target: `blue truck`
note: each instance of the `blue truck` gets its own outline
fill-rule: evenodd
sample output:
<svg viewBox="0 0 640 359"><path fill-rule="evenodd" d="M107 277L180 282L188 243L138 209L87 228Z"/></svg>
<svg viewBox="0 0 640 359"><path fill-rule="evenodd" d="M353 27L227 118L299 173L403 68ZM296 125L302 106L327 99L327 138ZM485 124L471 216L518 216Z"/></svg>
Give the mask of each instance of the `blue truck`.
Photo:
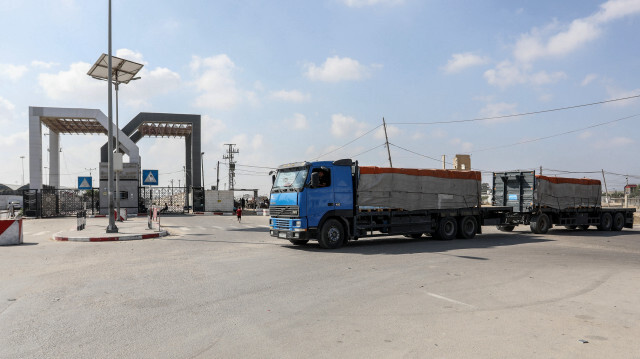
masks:
<svg viewBox="0 0 640 359"><path fill-rule="evenodd" d="M443 241L458 238L472 239L486 225L504 226L505 220L513 211L513 206L481 207L481 172L469 171L398 169L393 168L361 167L349 158L333 161L305 162L290 163L280 166L272 177L273 184L270 197L270 235L290 241L293 245L305 245L310 240L317 240L322 248L331 249L338 248L350 241L362 238L384 236L402 236L420 239L425 233Z"/></svg>

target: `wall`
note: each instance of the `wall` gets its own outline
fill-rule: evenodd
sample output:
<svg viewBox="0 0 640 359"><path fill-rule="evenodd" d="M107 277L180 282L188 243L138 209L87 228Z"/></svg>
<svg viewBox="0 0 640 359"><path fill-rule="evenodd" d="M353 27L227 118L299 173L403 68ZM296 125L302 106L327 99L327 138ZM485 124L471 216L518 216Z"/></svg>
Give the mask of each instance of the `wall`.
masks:
<svg viewBox="0 0 640 359"><path fill-rule="evenodd" d="M205 211L210 212L232 212L234 208L234 191L226 190L228 191L223 191L205 190Z"/></svg>

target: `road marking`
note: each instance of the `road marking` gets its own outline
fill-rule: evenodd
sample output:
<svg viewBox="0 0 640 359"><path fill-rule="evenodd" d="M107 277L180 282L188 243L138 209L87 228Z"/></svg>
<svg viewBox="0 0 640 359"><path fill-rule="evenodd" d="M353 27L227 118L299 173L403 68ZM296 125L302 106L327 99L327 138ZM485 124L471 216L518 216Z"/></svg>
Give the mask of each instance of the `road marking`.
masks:
<svg viewBox="0 0 640 359"><path fill-rule="evenodd" d="M461 305L466 306L473 308L475 308L475 306L465 303L458 301L442 296L438 295L433 293L427 292L428 295L433 297L453 303Z"/></svg>
<svg viewBox="0 0 640 359"><path fill-rule="evenodd" d="M220 230L224 230L224 228L219 226L212 226L212 228Z"/></svg>
<svg viewBox="0 0 640 359"><path fill-rule="evenodd" d="M48 231L40 231L42 232L38 232L33 234L34 236L38 236L43 235L49 233Z"/></svg>
<svg viewBox="0 0 640 359"><path fill-rule="evenodd" d="M188 227L181 227L178 229L186 231L190 231L192 229Z"/></svg>

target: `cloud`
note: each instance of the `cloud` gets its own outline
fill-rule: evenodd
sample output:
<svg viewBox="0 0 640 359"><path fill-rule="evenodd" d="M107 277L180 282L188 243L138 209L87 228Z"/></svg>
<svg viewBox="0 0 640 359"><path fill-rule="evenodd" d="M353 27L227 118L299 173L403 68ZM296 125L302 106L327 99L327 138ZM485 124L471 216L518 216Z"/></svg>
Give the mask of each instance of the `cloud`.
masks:
<svg viewBox="0 0 640 359"><path fill-rule="evenodd" d="M12 123L14 118L14 114L15 106L9 101L1 96L0 97L0 124L5 123Z"/></svg>
<svg viewBox="0 0 640 359"><path fill-rule="evenodd" d="M194 55L190 64L191 70L196 74L196 79L193 83L195 87L201 94L195 99L195 106L213 109L228 109L232 108L242 101L241 93L236 87L235 80L233 76L236 66L226 54L222 54L206 58L195 56Z"/></svg>
<svg viewBox="0 0 640 359"><path fill-rule="evenodd" d="M473 146L472 142L467 142L463 141L459 138L454 138L449 141L450 144L455 146L461 150L463 152L470 152Z"/></svg>
<svg viewBox="0 0 640 359"><path fill-rule="evenodd" d="M632 90L624 90L612 87L613 86L607 86L607 92L609 95L609 100L629 97L636 96L640 95L640 88ZM619 101L612 102L605 104L606 106L617 107L622 107L636 105L638 100L637 97L635 100Z"/></svg>
<svg viewBox="0 0 640 359"><path fill-rule="evenodd" d="M387 135L391 140L391 138L395 138L399 140L397 137L400 133L401 132L399 128L395 126L391 125L387 125ZM385 128L381 127L374 132L374 138L384 140L385 138L384 129Z"/></svg>
<svg viewBox="0 0 640 359"><path fill-rule="evenodd" d="M365 133L367 127L366 123L362 122L358 122L355 118L343 115L344 114L333 114L332 117L331 133L336 137L355 136L359 136Z"/></svg>
<svg viewBox="0 0 640 359"><path fill-rule="evenodd" d="M107 92L107 83L93 79L87 73L91 67L91 64L84 62L71 63L68 70L63 70L56 73L43 73L38 76L38 84L44 91L46 96L53 100L68 101L74 101L74 103L91 102L97 102L103 100Z"/></svg>
<svg viewBox="0 0 640 359"><path fill-rule="evenodd" d="M596 79L597 79L598 75L594 74L587 74L581 83L581 86L586 86Z"/></svg>
<svg viewBox="0 0 640 359"><path fill-rule="evenodd" d="M31 62L31 66L34 68L43 69L50 69L50 68L58 65L58 63L52 62L47 62L36 60L35 60Z"/></svg>
<svg viewBox="0 0 640 359"><path fill-rule="evenodd" d="M591 138L593 135L593 133L589 131L583 131L585 132L581 132L578 136L579 138L584 140L585 139Z"/></svg>
<svg viewBox="0 0 640 359"><path fill-rule="evenodd" d="M563 72L557 72L549 73L545 71L541 71L534 73L531 70L531 65L519 63L515 64L507 60L506 60L498 64L496 68L485 71L484 76L489 84L504 88L518 84L524 84L543 85L553 83L566 78L568 76Z"/></svg>
<svg viewBox="0 0 640 359"><path fill-rule="evenodd" d="M335 56L326 59L326 60L322 65L318 66L314 64L307 64L305 75L312 81L332 82L349 81L359 81L370 77L370 72L371 68L376 66L369 67L361 64L357 61L347 57L342 58Z"/></svg>
<svg viewBox="0 0 640 359"><path fill-rule="evenodd" d="M444 72L450 74L457 73L467 68L471 67L485 64L489 62L489 58L479 56L468 52L464 53L453 54L452 57L443 68Z"/></svg>
<svg viewBox="0 0 640 359"><path fill-rule="evenodd" d="M499 103L490 103L480 110L480 116L483 118L490 118L497 117L514 114L516 114L517 104L513 103L506 103L503 102ZM491 123L506 122L516 120L515 116L510 118L498 119L492 119L484 122Z"/></svg>
<svg viewBox="0 0 640 359"><path fill-rule="evenodd" d="M341 0L346 6L351 7L356 7L356 8L368 6L381 5L394 6L403 4L405 0Z"/></svg>
<svg viewBox="0 0 640 359"><path fill-rule="evenodd" d="M309 101L311 95L301 93L300 91L294 90L289 91L285 90L280 90L278 91L274 91L269 94L271 98L283 101L290 102L295 102L297 103Z"/></svg>
<svg viewBox="0 0 640 359"><path fill-rule="evenodd" d="M640 0L610 0L600 6L600 10L588 17L575 19L568 25L563 27L553 23L541 30L534 28L529 33L523 34L514 46L514 57L523 62L531 62L541 58L564 56L580 48L599 37L603 31L604 25L612 21L640 13Z"/></svg>
<svg viewBox="0 0 640 359"><path fill-rule="evenodd" d="M15 82L21 78L28 70L27 66L22 65L4 64L0 63L0 79L8 79Z"/></svg>
<svg viewBox="0 0 640 359"><path fill-rule="evenodd" d="M117 50L115 56L123 59L138 63L145 65L147 65L147 62L143 60L143 55L140 53L129 49L123 48Z"/></svg>
<svg viewBox="0 0 640 359"><path fill-rule="evenodd" d="M575 19L567 24L562 24L555 20L542 27L535 27L520 36L513 46L513 61L507 60L501 62L493 69L486 71L484 75L489 84L504 88L510 86L521 84L543 85L556 82L567 77L563 72L532 72L532 64L536 61L551 58L564 57L584 47L589 43L599 38L605 30L605 25L613 21L640 13L640 0L609 0L600 6L599 10L587 17Z"/></svg>
<svg viewBox="0 0 640 359"><path fill-rule="evenodd" d="M307 119L304 115L299 113L295 113L292 118L287 118L289 119L284 120L284 124L288 127L287 128L298 130L303 130L308 128L308 123Z"/></svg>
<svg viewBox="0 0 640 359"><path fill-rule="evenodd" d="M102 103L106 95L106 82L94 79L86 74L93 65L83 62L78 62L70 65L68 69L53 73L43 73L38 76L38 83L50 99L62 101L73 101L73 103ZM175 90L181 84L180 75L162 66L151 70L144 68L137 74L142 78L136 81L132 81L120 87L121 95L120 100L132 106L148 106L149 100L156 96ZM142 54L136 54L126 59L134 58L142 62Z"/></svg>

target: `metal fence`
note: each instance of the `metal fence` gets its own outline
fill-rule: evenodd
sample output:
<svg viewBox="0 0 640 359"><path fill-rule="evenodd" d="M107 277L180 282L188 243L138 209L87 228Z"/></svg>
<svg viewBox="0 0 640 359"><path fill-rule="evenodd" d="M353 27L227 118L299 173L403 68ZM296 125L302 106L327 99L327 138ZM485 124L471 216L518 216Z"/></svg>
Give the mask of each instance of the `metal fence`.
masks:
<svg viewBox="0 0 640 359"><path fill-rule="evenodd" d="M184 187L157 187L139 187L138 192L138 213L147 213L154 206L159 207L162 213L168 213L181 214L188 210L186 203L187 203L187 189Z"/></svg>
<svg viewBox="0 0 640 359"><path fill-rule="evenodd" d="M602 196L602 207L624 207L625 203L624 198L608 198L608 201L606 196ZM640 197L636 197L632 198L628 198L628 207L631 207L640 208Z"/></svg>
<svg viewBox="0 0 640 359"><path fill-rule="evenodd" d="M41 190L24 190L22 194L23 196L23 212L25 216L32 217L51 217L76 216L77 213L85 210L92 215L98 213L99 199L98 189L87 190L67 189L43 189Z"/></svg>

